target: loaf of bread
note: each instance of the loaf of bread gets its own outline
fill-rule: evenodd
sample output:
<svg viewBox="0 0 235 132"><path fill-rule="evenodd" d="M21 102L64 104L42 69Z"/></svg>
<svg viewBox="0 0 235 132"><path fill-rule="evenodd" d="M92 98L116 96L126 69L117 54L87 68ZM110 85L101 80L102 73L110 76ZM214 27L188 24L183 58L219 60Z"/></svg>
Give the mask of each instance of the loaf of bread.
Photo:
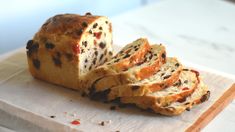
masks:
<svg viewBox="0 0 235 132"><path fill-rule="evenodd" d="M164 106L159 106L157 100L153 101L152 99L150 100L154 102L151 102L144 100L131 100L126 98L120 100L124 103L132 103L143 109L150 109L157 113L159 113L163 115L171 116L178 115L182 114L185 110L189 110L188 111L194 106L202 103L208 100L210 96L210 91L209 91L207 86L201 80L199 84L193 93L185 98L184 100L180 101L176 101Z"/></svg>
<svg viewBox="0 0 235 132"><path fill-rule="evenodd" d="M50 18L44 23L40 29L35 35L32 40L29 40L26 46L29 70L34 77L43 80L56 84L70 88L75 89L81 89L79 78L87 74L87 72L99 66L108 61L112 58L113 54L112 47L112 26L110 22L107 17L99 16L94 16L89 13L84 14L86 15L66 14L57 15Z"/></svg>
<svg viewBox="0 0 235 132"><path fill-rule="evenodd" d="M100 100L111 101L116 99L125 104L134 104L143 109L150 109L157 113L165 115L178 115L187 110L191 109L194 105L199 104L209 99L210 93L207 86L203 82L197 71L190 69L183 68L183 66L177 58L173 57L166 57L166 48L161 44L150 45L146 38L140 38L124 46L117 54L113 55L112 43L112 26L107 17L99 16L95 16L90 13L84 15L66 14L57 15L48 19L34 36L33 39L27 42L26 50L29 70L33 77L58 85L78 90L88 95L91 99Z"/></svg>

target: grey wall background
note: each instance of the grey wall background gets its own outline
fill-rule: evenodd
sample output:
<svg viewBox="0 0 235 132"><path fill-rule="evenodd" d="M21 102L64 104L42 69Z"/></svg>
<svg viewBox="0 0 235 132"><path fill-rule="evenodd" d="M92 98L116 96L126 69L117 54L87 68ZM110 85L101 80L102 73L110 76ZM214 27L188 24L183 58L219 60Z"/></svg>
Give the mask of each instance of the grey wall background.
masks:
<svg viewBox="0 0 235 132"><path fill-rule="evenodd" d="M138 8L145 5L150 4L160 0L8 0L4 1L0 1L0 55L14 49L25 46L28 39L32 38L33 35L48 18L56 14L63 13L70 13L83 14L89 11L93 14L104 15L110 17Z"/></svg>

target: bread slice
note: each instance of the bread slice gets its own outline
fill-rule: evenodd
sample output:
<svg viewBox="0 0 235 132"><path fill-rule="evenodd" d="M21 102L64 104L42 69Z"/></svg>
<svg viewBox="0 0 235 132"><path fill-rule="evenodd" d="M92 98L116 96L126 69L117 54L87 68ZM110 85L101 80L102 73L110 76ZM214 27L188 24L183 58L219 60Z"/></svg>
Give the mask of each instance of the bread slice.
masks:
<svg viewBox="0 0 235 132"><path fill-rule="evenodd" d="M111 59L111 60L91 71L85 76L80 79L80 83L82 87L86 90L91 87L92 84L98 79L103 77L107 75L115 74L122 71L134 66L135 65L143 62L144 60L144 56L149 52L150 48L150 46L147 39L143 38L140 38L129 44L128 44Z"/></svg>
<svg viewBox="0 0 235 132"><path fill-rule="evenodd" d="M167 59L166 63L162 65L158 72L156 73L152 76L143 80L130 84L121 85L111 88L107 96L107 100L112 100L117 98L118 97L126 97L141 96L161 90L168 87L169 86L173 85L179 78L180 73L182 70L182 66L179 61L175 58L167 58Z"/></svg>
<svg viewBox="0 0 235 132"><path fill-rule="evenodd" d="M199 84L193 93L187 97L184 101L180 101L172 102L172 103L165 106L161 106L155 101L156 102L146 103L132 100L131 102L128 99L128 101L125 99L121 99L121 101L122 103L132 103L143 109L150 109L157 113L159 113L163 115L174 116L174 115L178 115L182 114L185 110L189 110L188 111L195 105L200 104L208 100L210 96L210 91L209 91L207 86L200 80L200 82Z"/></svg>
<svg viewBox="0 0 235 132"><path fill-rule="evenodd" d="M123 96L122 101L126 103L129 103L142 102L140 103L146 106L149 106L156 103L161 107L166 106L173 102L178 101L182 102L183 101L184 101L186 97L193 93L199 83L199 75L192 70L187 69L183 69L183 70L180 74L179 80L173 84L173 85L166 88L165 89L141 96L131 97L124 97Z"/></svg>
<svg viewBox="0 0 235 132"><path fill-rule="evenodd" d="M126 70L126 71L111 75L106 76L100 79L93 84L94 90L97 92L107 89L108 89L115 86L129 83L133 83L144 79L149 77L158 71L162 64L164 64L166 60L165 55L166 55L165 48L164 46L160 44L161 45L153 45L152 44L151 49L145 56L144 62Z"/></svg>

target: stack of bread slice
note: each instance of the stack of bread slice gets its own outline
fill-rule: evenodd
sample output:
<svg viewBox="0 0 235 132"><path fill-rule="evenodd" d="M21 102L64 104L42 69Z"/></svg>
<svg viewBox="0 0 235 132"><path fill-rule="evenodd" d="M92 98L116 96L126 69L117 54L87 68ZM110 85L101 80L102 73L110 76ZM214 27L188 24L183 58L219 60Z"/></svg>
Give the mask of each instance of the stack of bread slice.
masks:
<svg viewBox="0 0 235 132"><path fill-rule="evenodd" d="M134 104L143 109L151 109L155 112L165 115L178 115L182 113L186 110L190 110L194 106L208 100L210 93L207 86L204 84L198 71L184 67L176 57L167 57L165 47L161 44L156 44L150 45L147 39L143 38L140 38L122 48L117 54L113 56L111 60L96 68L89 72L85 77L80 80L85 93L91 98L96 99L103 99L107 101L110 101L118 99L121 103L128 104Z"/></svg>

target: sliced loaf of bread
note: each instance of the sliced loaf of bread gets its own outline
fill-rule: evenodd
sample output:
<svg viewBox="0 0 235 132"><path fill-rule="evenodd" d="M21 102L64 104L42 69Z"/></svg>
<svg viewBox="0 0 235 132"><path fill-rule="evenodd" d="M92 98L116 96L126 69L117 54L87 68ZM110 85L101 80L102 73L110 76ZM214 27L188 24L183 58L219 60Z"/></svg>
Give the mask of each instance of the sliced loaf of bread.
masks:
<svg viewBox="0 0 235 132"><path fill-rule="evenodd" d="M142 96L147 94L150 93L164 89L174 84L179 78L180 73L182 70L182 66L179 61L175 58L167 58L167 59L166 63L162 65L158 72L148 78L145 79L131 84L127 84L121 85L114 87L110 88L110 89L107 96L107 100L112 100L117 98L118 97L125 97Z"/></svg>
<svg viewBox="0 0 235 132"><path fill-rule="evenodd" d="M157 113L159 113L163 115L173 116L182 114L185 110L190 110L193 106L204 102L208 100L210 96L210 92L208 89L208 87L200 80L200 82L197 87L193 92L191 95L189 95L183 100L173 102L165 106L161 106L156 100L152 102L147 102L150 100L140 100L142 101L136 100L130 100L126 98L122 98L121 101L123 103L127 103L134 104L143 109L150 109Z"/></svg>
<svg viewBox="0 0 235 132"><path fill-rule="evenodd" d="M140 38L129 44L128 44L112 58L112 59L101 66L98 67L88 73L84 77L80 79L80 83L81 85L85 90L87 93L87 89L90 88L94 81L107 75L115 74L122 71L134 66L135 65L143 62L145 58L144 56L149 52L150 48L150 46L147 39L141 38Z"/></svg>
<svg viewBox="0 0 235 132"><path fill-rule="evenodd" d="M148 106L152 105L156 103L161 107L166 106L173 102L179 101L181 102L185 100L187 96L188 96L194 92L194 91L197 87L199 83L199 75L192 70L184 69L183 70L180 74L179 80L173 84L173 85L166 88L165 89L141 96L131 97L124 97L122 98L122 102L129 103L141 102L142 105Z"/></svg>
<svg viewBox="0 0 235 132"><path fill-rule="evenodd" d="M130 83L133 83L144 79L149 77L158 71L162 65L163 64L164 64L166 60L165 56L166 56L165 48L164 46L160 44L161 45L153 45L151 46L151 50L146 54L143 63L136 65L133 67L132 67L125 71L115 74L106 76L96 81L93 85L93 87L96 92L111 88L112 87L119 85Z"/></svg>

